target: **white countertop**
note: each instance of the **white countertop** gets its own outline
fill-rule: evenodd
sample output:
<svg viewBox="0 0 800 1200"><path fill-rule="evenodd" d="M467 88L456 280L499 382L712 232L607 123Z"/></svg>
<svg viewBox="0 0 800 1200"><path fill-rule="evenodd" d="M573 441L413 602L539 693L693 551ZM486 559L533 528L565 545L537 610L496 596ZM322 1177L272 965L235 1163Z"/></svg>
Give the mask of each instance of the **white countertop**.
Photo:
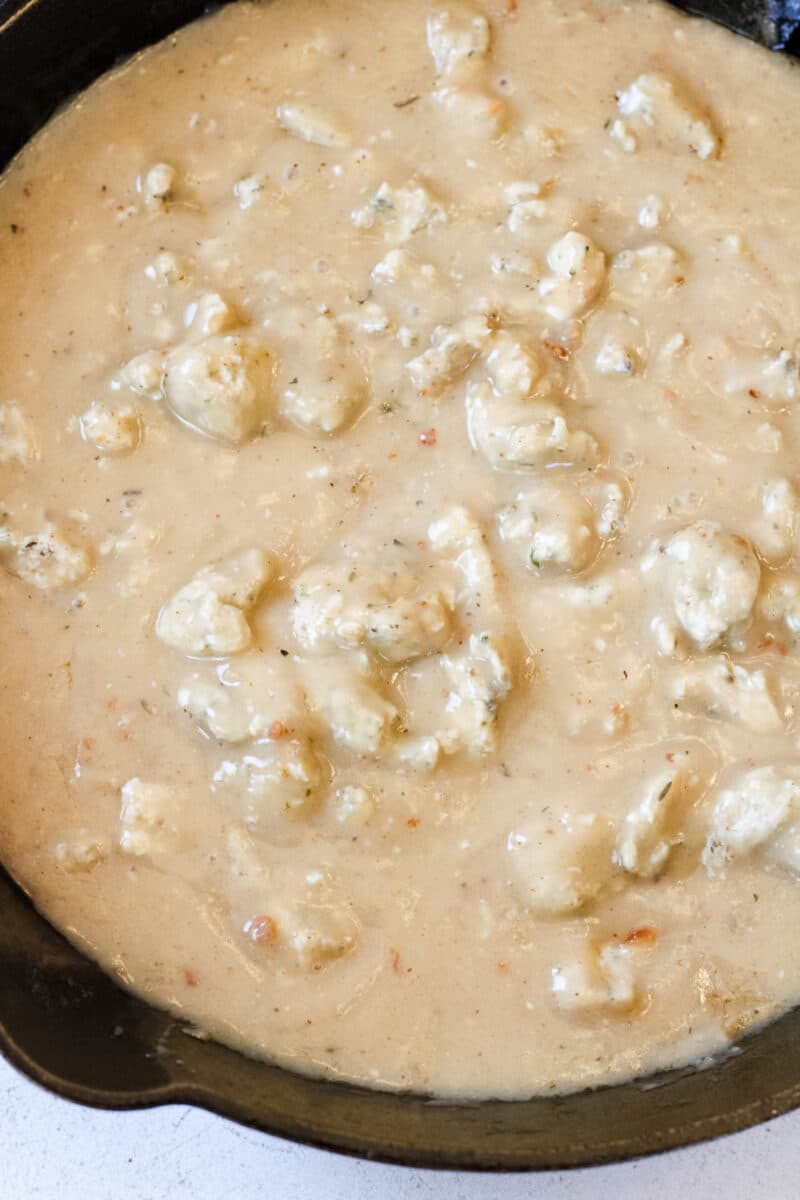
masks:
<svg viewBox="0 0 800 1200"><path fill-rule="evenodd" d="M0 1059L0 1200L220 1200L262 1197L274 1200L546 1200L794 1200L800 1195L800 1112L713 1143L624 1165L542 1175L486 1176L416 1170L372 1164L298 1146L259 1134L198 1110L175 1106L136 1113L104 1113L76 1106L39 1090Z"/></svg>

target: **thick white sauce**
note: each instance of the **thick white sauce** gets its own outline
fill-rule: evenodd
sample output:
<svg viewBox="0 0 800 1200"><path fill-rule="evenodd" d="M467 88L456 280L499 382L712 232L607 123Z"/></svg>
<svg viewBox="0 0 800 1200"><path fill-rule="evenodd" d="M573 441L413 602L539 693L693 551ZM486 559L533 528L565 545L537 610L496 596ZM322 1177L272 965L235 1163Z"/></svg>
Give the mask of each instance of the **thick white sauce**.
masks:
<svg viewBox="0 0 800 1200"><path fill-rule="evenodd" d="M228 6L101 81L38 136L0 181L0 381L2 684L0 854L43 911L125 985L246 1050L316 1073L450 1095L511 1097L614 1080L711 1053L800 996L800 886L798 361L800 84L793 68L751 45L657 4L528 0L503 4L282 0Z"/></svg>

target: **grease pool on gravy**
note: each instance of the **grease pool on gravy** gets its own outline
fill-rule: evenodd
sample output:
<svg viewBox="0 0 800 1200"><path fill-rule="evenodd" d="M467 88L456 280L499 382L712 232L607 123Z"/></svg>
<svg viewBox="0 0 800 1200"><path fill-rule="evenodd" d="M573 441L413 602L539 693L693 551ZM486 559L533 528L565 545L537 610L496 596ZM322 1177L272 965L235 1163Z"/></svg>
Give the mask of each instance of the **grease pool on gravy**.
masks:
<svg viewBox="0 0 800 1200"><path fill-rule="evenodd" d="M281 0L228 5L101 80L28 145L0 182L0 603L2 607L2 857L45 914L126 986L239 1047L309 1072L444 1095L516 1097L628 1077L714 1052L800 997L800 886L798 361L800 84L793 68L756 47L654 2L380 3Z"/></svg>

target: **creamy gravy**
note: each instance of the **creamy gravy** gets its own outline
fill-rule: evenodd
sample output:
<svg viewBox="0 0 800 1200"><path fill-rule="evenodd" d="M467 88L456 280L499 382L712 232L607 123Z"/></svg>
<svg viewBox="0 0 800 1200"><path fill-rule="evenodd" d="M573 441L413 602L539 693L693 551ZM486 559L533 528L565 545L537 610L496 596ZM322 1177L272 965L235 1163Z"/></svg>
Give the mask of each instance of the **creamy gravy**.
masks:
<svg viewBox="0 0 800 1200"><path fill-rule="evenodd" d="M101 80L32 141L0 183L0 375L3 859L46 915L128 987L241 1048L313 1073L447 1095L515 1097L628 1077L714 1052L800 996L800 845L798 485L800 82L787 62L658 4L530 0L473 7L402 0L279 0L227 6Z"/></svg>

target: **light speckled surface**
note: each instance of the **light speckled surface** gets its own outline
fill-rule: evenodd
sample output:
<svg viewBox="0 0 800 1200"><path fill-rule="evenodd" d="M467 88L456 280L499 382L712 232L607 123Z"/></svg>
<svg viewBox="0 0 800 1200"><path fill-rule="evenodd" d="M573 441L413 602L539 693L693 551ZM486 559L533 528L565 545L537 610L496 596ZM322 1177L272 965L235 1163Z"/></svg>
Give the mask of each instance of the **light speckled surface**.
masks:
<svg viewBox="0 0 800 1200"><path fill-rule="evenodd" d="M720 1196L727 1200L786 1200L797 1195L797 1174L800 1167L800 1112L718 1142L620 1166L545 1175L474 1176L386 1167L308 1149L261 1135L200 1111L176 1107L134 1114L103 1113L76 1106L42 1092L0 1061L0 1200L165 1200L185 1196L197 1200L267 1196L282 1200L357 1200L386 1196L398 1200L513 1200L597 1200L609 1195L618 1200L679 1200Z"/></svg>

